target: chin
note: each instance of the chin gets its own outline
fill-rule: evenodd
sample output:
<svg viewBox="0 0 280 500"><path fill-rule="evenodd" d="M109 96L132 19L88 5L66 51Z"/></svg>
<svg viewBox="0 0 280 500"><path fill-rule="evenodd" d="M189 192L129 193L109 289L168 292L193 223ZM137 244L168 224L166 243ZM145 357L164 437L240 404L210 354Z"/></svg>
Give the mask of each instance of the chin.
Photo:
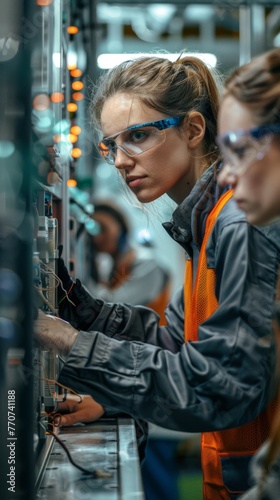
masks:
<svg viewBox="0 0 280 500"><path fill-rule="evenodd" d="M139 203L144 204L150 203L158 199L161 195L155 195L153 196L152 194L142 192L137 193L134 193Z"/></svg>
<svg viewBox="0 0 280 500"><path fill-rule="evenodd" d="M272 224L280 221L280 212L276 214L269 213L267 212L262 212L264 213L254 214L247 214L247 219L250 224L260 226L264 226Z"/></svg>
<svg viewBox="0 0 280 500"><path fill-rule="evenodd" d="M143 197L139 196L141 197L137 197L139 203L144 204L148 204L153 202L159 198L147 197Z"/></svg>

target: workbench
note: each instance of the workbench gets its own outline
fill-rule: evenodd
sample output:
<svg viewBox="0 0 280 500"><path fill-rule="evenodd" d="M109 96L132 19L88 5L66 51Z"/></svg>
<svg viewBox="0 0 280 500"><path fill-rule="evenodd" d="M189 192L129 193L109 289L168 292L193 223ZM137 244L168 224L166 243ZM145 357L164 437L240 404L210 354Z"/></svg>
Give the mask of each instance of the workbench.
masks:
<svg viewBox="0 0 280 500"><path fill-rule="evenodd" d="M94 477L83 472L71 464L65 451L53 436L48 436L45 448L37 462L37 489L36 500L140 500L144 499L134 422L128 418L120 418L116 419L103 419L91 424L84 424L63 428L59 432L59 438L68 449L74 461L89 471L97 470L106 477Z"/></svg>

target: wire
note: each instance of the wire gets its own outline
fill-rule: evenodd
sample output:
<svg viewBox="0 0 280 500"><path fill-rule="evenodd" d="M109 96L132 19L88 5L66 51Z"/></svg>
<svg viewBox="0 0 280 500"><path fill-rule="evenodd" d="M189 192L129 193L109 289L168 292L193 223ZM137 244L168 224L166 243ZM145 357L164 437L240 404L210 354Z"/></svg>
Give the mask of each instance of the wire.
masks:
<svg viewBox="0 0 280 500"><path fill-rule="evenodd" d="M55 422L49 422L48 420L48 426L52 426L53 428L58 427L58 424L57 426ZM46 432L48 432L47 430Z"/></svg>
<svg viewBox="0 0 280 500"><path fill-rule="evenodd" d="M57 287L59 284L65 294L65 296L60 302L66 298L72 305L76 307L76 304L70 300L70 299L68 296L74 284L74 282L72 283L70 288L68 292L65 290L62 282L58 275L55 274L53 270L49 267L42 261L40 259L40 263L49 271L49 273L53 275L58 283Z"/></svg>
<svg viewBox="0 0 280 500"><path fill-rule="evenodd" d="M52 419L52 423L49 424L52 425L54 426L52 427L60 427L61 425L61 421L62 415L58 412L48 413L48 417Z"/></svg>
<svg viewBox="0 0 280 500"><path fill-rule="evenodd" d="M82 396L74 390L60 383L53 379L49 379L44 377L41 378L41 380L57 385L62 388L63 388L68 391L74 394L80 398L80 400L76 403L80 404L83 400Z"/></svg>
<svg viewBox="0 0 280 500"><path fill-rule="evenodd" d="M40 287L35 286L35 288L40 297L43 301L49 308L54 315L58 317L57 312L52 305L47 299L42 292L43 289L39 288Z"/></svg>
<svg viewBox="0 0 280 500"><path fill-rule="evenodd" d="M46 275L48 276L50 275L54 276L56 283L57 284L53 287L51 288L57 288L60 284L60 280L59 278L52 269L48 266L47 266L45 262L44 262L40 259L39 261L41 265L43 265L48 272L42 269L41 272ZM44 290L46 290L45 288Z"/></svg>
<svg viewBox="0 0 280 500"><path fill-rule="evenodd" d="M70 293L74 285L74 282L72 282L72 283L68 291L68 292L64 289L62 285L62 280L61 282L61 286L64 292L65 292L65 296L62 298L58 304L58 305L61 304L62 300L63 301L66 297L67 299L70 303L76 307L76 304L75 304L70 300L68 296Z"/></svg>
<svg viewBox="0 0 280 500"><path fill-rule="evenodd" d="M62 447L66 453L72 465L73 465L80 470L85 473L91 475L95 478L108 478L112 477L112 474L104 471L103 470L95 469L92 471L89 470L76 463L73 459L68 449L63 442L58 437L55 433L49 429L45 432L48 434L51 434L55 439Z"/></svg>

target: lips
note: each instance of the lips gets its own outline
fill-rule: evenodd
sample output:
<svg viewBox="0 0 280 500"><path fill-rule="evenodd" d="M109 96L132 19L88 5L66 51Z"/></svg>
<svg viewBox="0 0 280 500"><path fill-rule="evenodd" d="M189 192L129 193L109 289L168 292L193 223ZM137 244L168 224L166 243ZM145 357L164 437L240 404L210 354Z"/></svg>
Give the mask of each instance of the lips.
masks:
<svg viewBox="0 0 280 500"><path fill-rule="evenodd" d="M246 207L246 206L248 202L248 200L244 199L235 199L236 202L239 208L242 209L245 207Z"/></svg>
<svg viewBox="0 0 280 500"><path fill-rule="evenodd" d="M126 178L126 182L129 188L131 189L139 186L143 181L145 177L135 176L129 176L127 177Z"/></svg>

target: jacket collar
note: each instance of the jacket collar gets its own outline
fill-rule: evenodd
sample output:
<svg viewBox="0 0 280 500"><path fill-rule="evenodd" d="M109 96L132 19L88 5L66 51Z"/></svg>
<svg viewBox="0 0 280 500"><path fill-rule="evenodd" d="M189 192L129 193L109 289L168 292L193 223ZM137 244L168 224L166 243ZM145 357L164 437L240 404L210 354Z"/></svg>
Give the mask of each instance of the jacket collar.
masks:
<svg viewBox="0 0 280 500"><path fill-rule="evenodd" d="M220 188L217 182L217 175L222 165L215 166L213 165L208 168L198 180L190 193L180 205L176 209L173 214L171 221L163 223L163 226L173 239L180 244L190 253L190 243L194 244L200 248L202 241L205 229L206 220L209 213L214 206L224 190Z"/></svg>

